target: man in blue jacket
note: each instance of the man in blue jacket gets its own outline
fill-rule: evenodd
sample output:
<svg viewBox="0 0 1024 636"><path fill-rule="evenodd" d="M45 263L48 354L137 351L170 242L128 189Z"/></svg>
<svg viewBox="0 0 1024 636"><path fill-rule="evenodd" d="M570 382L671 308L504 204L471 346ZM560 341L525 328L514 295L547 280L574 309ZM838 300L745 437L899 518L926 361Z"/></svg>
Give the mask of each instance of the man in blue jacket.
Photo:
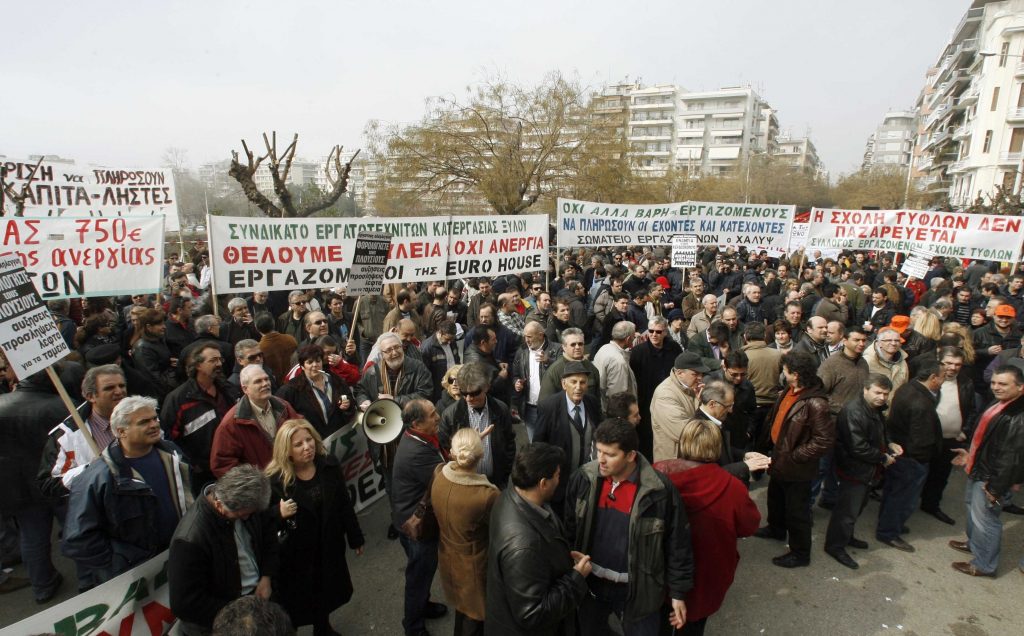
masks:
<svg viewBox="0 0 1024 636"><path fill-rule="evenodd" d="M167 549L178 522L193 502L189 484L189 468L177 446L163 440L155 400L147 397L132 396L122 399L111 414L111 427L116 439L72 483L64 532L63 553L76 561L81 569L90 571L93 584L101 584Z"/></svg>

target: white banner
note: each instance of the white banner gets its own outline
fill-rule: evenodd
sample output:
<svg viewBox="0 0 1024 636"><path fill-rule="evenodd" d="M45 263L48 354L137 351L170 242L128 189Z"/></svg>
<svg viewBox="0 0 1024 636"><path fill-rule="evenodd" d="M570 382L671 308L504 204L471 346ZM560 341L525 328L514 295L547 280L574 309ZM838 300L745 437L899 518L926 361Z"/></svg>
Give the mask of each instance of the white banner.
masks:
<svg viewBox="0 0 1024 636"><path fill-rule="evenodd" d="M794 252L801 248L806 246L807 239L810 223L805 223L793 222L788 249L789 252Z"/></svg>
<svg viewBox="0 0 1024 636"><path fill-rule="evenodd" d="M780 254L788 244L795 206L784 205L689 202L643 205L598 203L566 199L557 199L557 236L560 249L580 246L621 245L654 246L671 244L674 237L681 234L696 235L699 245L746 246L750 251L765 249Z"/></svg>
<svg viewBox="0 0 1024 636"><path fill-rule="evenodd" d="M35 161L10 159L1 164L7 171L6 182L12 185L16 193L21 193L24 184L32 179L26 193L25 216L36 217L88 216L93 217L129 217L162 215L166 217L166 230L179 231L179 218L172 171L165 169L146 170L115 166L78 165L73 162L43 161L37 170ZM13 214L16 205L9 198L5 198L3 215Z"/></svg>
<svg viewBox="0 0 1024 636"><path fill-rule="evenodd" d="M122 636L158 636L168 633L176 621L169 607L169 590L166 571L168 552L165 552L101 585L1 630L0 636L24 636L28 634L53 633L64 635L115 634Z"/></svg>
<svg viewBox="0 0 1024 636"><path fill-rule="evenodd" d="M451 242L445 278L451 279L464 277L487 276L492 277L531 271L543 271L547 269L548 215L527 215L511 217L490 215L486 216L451 216Z"/></svg>
<svg viewBox="0 0 1024 636"><path fill-rule="evenodd" d="M163 228L164 216L151 217L94 218L0 218L0 236L4 239L0 254L14 253L20 257L43 299L95 296L109 296L156 292L161 286L162 272Z"/></svg>
<svg viewBox="0 0 1024 636"><path fill-rule="evenodd" d="M48 309L43 305L30 277L17 255L0 256L0 346L18 379L23 379L50 366L70 353L68 346L57 327Z"/></svg>
<svg viewBox="0 0 1024 636"><path fill-rule="evenodd" d="M906 253L917 251L948 257L1002 261L1015 261L1019 259L1022 236L1022 217L909 210L847 210L814 208L811 213L811 220L807 242L807 251L829 248L859 250L879 250Z"/></svg>
<svg viewBox="0 0 1024 636"><path fill-rule="evenodd" d="M336 457L341 465L343 474L347 484L350 498L357 513L384 496L383 476L375 471L365 435L360 433L354 425L347 425L323 440L328 452Z"/></svg>
<svg viewBox="0 0 1024 636"><path fill-rule="evenodd" d="M388 233L393 236L384 282L422 282L477 275L494 276L544 268L547 245L547 217L543 215L507 217L498 216L365 218L359 219L275 219L210 217L211 254L215 285L218 293L242 292L257 289L268 290L346 286L357 236L362 231Z"/></svg>

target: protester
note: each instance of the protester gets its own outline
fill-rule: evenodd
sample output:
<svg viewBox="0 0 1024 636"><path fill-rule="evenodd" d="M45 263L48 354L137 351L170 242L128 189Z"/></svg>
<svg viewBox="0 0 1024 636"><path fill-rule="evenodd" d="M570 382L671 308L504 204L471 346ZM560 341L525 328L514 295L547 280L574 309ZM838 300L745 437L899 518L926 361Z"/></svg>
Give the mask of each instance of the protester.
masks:
<svg viewBox="0 0 1024 636"><path fill-rule="evenodd" d="M431 499L439 528L438 562L440 576L446 599L455 609L455 634L469 636L484 634L487 561L491 511L499 495L498 489L481 470L480 465L485 456L485 449L479 433L473 429L461 428L451 438L451 459L434 478L431 489Z"/></svg>
<svg viewBox="0 0 1024 636"><path fill-rule="evenodd" d="M168 547L178 522L193 502L189 484L189 467L177 446L162 439L156 408L156 399L133 396L120 400L110 416L110 426L117 440L105 447L98 461L93 461L74 480L71 486L62 544L62 553L73 559L92 585L99 585L157 555Z"/></svg>
<svg viewBox="0 0 1024 636"><path fill-rule="evenodd" d="M298 361L302 371L277 391L277 397L291 405L299 415L313 425L322 439L328 437L352 421L356 412L354 394L346 382L333 373L324 370L325 362L324 349L318 345L305 345L299 350Z"/></svg>
<svg viewBox="0 0 1024 636"><path fill-rule="evenodd" d="M425 399L417 398L408 401L403 409L403 421L406 428L402 435L394 461L392 488L390 492L393 525L401 531L412 516L422 498L430 489L432 480L447 461L448 451L439 444L438 433L439 417L433 405ZM424 621L442 617L448 612L445 605L430 600L430 588L438 563L438 539L436 535L425 535L415 538L403 531L399 538L407 559L405 573L403 627L407 635L420 636L427 634Z"/></svg>
<svg viewBox="0 0 1024 636"><path fill-rule="evenodd" d="M330 625L330 614L351 599L353 587L345 555L346 544L359 556L363 555L365 541L349 495L345 478L338 460L327 452L319 434L309 421L289 418L278 430L273 444L273 457L266 469L271 488L270 515L278 519L278 538L280 545L280 568L273 582L277 598L287 611L294 626L311 625L316 636L333 636L338 634Z"/></svg>
<svg viewBox="0 0 1024 636"><path fill-rule="evenodd" d="M271 494L270 482L257 468L242 464L230 470L213 484L208 485L178 525L171 540L167 573L171 609L185 636L201 636L209 633L217 613L235 599L251 594L269 601L273 592L271 581L278 571L278 543L272 518L261 514L268 506Z"/></svg>
<svg viewBox="0 0 1024 636"><path fill-rule="evenodd" d="M586 578L592 573L591 557L569 549L561 520L549 505L559 487L561 468L565 463L564 451L552 445L535 442L522 449L515 459L511 479L513 487L506 489L495 503L491 516L488 550L486 596L486 633L490 636L570 636L577 633L576 624L577 610L589 594Z"/></svg>
<svg viewBox="0 0 1024 636"><path fill-rule="evenodd" d="M654 469L664 473L679 493L689 522L694 566L694 584L684 598L686 605L686 623L681 633L688 636L702 636L708 618L718 611L734 579L740 557L737 548L737 539L753 535L762 517L743 484L718 465L724 448L720 429L708 421L695 419L684 424L679 443L680 458L655 463Z"/></svg>

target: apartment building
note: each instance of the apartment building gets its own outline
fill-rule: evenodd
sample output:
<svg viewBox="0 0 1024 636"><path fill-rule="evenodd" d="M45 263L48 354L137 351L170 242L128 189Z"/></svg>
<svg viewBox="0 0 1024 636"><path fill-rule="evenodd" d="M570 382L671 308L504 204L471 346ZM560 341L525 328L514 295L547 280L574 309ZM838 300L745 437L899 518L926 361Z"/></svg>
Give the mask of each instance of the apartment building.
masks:
<svg viewBox="0 0 1024 636"><path fill-rule="evenodd" d="M955 28L951 38L926 76L926 83L917 101L920 119L915 160L915 182L920 191L948 195L953 206L964 206L977 198L991 195L997 185L1020 191L1024 154L1024 0L975 0Z"/></svg>
<svg viewBox="0 0 1024 636"><path fill-rule="evenodd" d="M880 126L870 135L866 145L862 168L866 170L883 167L906 167L911 164L917 130L917 114L915 110L889 111L885 116Z"/></svg>
<svg viewBox="0 0 1024 636"><path fill-rule="evenodd" d="M808 137L796 137L785 133L775 138L776 149L772 155L780 162L797 170L822 176L824 169L814 144Z"/></svg>

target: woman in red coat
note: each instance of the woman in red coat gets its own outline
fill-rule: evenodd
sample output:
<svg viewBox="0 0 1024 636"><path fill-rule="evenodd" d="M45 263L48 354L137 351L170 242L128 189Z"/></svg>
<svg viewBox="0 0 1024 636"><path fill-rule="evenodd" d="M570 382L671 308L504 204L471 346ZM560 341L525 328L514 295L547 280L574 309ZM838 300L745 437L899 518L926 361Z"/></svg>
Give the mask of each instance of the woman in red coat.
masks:
<svg viewBox="0 0 1024 636"><path fill-rule="evenodd" d="M679 491L690 523L695 570L693 589L686 595L687 622L681 633L685 636L698 636L703 634L707 618L719 609L733 580L740 557L736 546L738 538L752 535L758 528L761 517L744 484L717 464L721 456L722 436L716 424L702 419L692 419L685 424L680 437L679 459L660 461L653 467L666 474Z"/></svg>

